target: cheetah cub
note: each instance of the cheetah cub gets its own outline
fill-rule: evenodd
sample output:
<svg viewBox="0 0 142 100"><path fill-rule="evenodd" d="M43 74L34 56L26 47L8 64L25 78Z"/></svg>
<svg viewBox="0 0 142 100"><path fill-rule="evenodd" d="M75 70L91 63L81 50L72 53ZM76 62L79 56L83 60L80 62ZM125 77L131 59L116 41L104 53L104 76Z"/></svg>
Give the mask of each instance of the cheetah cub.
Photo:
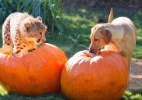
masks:
<svg viewBox="0 0 142 100"><path fill-rule="evenodd" d="M23 13L17 12L9 15L6 19L2 27L2 32L3 44L3 48L12 49L13 47L13 53L15 57L17 56L21 56L36 49L38 45L42 44L45 40L46 42L45 34L46 30L46 26L42 23L42 21L41 17L34 18L33 16L28 15L28 13Z"/></svg>

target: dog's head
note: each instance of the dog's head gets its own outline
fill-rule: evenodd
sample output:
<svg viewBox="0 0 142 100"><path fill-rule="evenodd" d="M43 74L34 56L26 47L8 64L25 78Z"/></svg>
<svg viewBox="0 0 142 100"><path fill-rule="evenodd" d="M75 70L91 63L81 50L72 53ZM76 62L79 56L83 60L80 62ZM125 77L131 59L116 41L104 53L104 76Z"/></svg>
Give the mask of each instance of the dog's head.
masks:
<svg viewBox="0 0 142 100"><path fill-rule="evenodd" d="M91 30L91 36L90 34L91 43L89 48L89 52L96 54L97 54L97 52L101 49L102 49L107 43L108 45L111 40L111 36L112 38L111 31L110 33L109 29L102 25L98 25L94 26Z"/></svg>

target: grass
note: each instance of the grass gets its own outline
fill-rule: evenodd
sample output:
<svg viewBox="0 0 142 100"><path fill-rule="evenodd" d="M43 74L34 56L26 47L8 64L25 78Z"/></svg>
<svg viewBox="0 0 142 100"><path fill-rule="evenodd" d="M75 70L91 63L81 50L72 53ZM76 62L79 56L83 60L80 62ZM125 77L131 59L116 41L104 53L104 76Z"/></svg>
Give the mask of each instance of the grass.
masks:
<svg viewBox="0 0 142 100"><path fill-rule="evenodd" d="M56 34L48 32L50 33L47 34L47 42L53 44L57 46L63 50L67 56L69 58L75 54L77 52L81 50L87 49L90 43L89 34L90 36L90 31L91 27L95 25L97 22L98 18L101 18L105 21L103 22L107 22L107 19L109 12L110 9L101 8L93 8L78 6L80 7L74 6L66 6L64 7L63 8L63 21L65 25L64 31L65 32ZM121 16L126 16L133 20L137 28L138 35L137 44L135 50L133 54L133 58L138 59L142 58L142 33L142 28L141 30L142 22L141 20L142 16L142 12L138 11L132 11L125 9L120 9L114 8L114 16L115 18ZM0 100L10 100L8 99L15 100L43 100L41 99L50 100L67 100L67 98L63 95L58 95L53 93L45 94L40 96L34 97L30 97L22 96L18 94L14 93L7 93L4 89L0 87ZM138 91L126 91L122 99L123 100L142 100L142 95L142 90Z"/></svg>
<svg viewBox="0 0 142 100"><path fill-rule="evenodd" d="M126 91L122 99L123 100L142 100L142 95L138 94L135 94L129 91Z"/></svg>
<svg viewBox="0 0 142 100"><path fill-rule="evenodd" d="M66 53L68 57L71 57L75 52L80 50L87 49L90 43L90 39L89 38L91 27L92 27L96 24L98 19L100 18L104 20L104 22L107 22L107 20L110 9L106 9L94 8L96 9L85 7L80 7L80 6L75 9L74 6L66 6L68 7L64 7L64 11L63 16L64 22L66 26L66 28L63 33L63 34L56 35L54 36L51 34L50 33L47 37L47 42L54 44L58 46ZM134 58L138 59L142 59L142 33L142 28L141 30L142 23L141 19L142 15L142 12L138 11L131 11L127 9L122 9L114 8L114 17L116 18L120 16L124 16L129 17L133 21L136 26L138 35L137 38L137 44L134 52L132 56ZM59 41L61 42L58 42Z"/></svg>

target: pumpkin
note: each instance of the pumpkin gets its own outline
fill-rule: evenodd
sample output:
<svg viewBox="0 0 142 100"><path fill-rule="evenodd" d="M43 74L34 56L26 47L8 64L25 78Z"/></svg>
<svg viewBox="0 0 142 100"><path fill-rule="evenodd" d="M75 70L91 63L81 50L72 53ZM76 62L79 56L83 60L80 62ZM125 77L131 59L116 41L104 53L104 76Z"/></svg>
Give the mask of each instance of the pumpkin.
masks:
<svg viewBox="0 0 142 100"><path fill-rule="evenodd" d="M3 47L1 48L0 49L0 53L2 53L8 55L12 55L12 48L10 51L9 48Z"/></svg>
<svg viewBox="0 0 142 100"><path fill-rule="evenodd" d="M16 57L10 56L0 53L0 82L4 88L8 90L9 91L15 92L24 95L28 95L30 96L35 95L39 95L44 93L51 92L59 93L61 89L60 81L60 77L62 69L67 61L67 58L63 51L61 50L57 47L51 44L46 44L48 43L44 44L40 47L32 52L26 54L20 57Z"/></svg>
<svg viewBox="0 0 142 100"><path fill-rule="evenodd" d="M120 100L124 93L127 88L129 78L129 74L127 60L120 55L118 54L118 50L114 44L110 43L109 45L105 46L105 48L101 50L98 54L99 55L93 56L95 57L90 56L89 52L85 50L86 51L81 51L77 53L72 57L69 59L62 71L61 78L61 88L63 92L65 95L66 96L72 100Z"/></svg>

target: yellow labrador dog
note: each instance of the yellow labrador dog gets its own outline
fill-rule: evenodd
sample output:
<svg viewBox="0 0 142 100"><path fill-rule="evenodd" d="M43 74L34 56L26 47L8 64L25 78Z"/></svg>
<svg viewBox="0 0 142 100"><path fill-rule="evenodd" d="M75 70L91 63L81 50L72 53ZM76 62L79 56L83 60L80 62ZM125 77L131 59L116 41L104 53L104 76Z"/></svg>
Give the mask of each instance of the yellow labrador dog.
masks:
<svg viewBox="0 0 142 100"><path fill-rule="evenodd" d="M104 23L95 25L91 30L91 36L90 34L91 42L89 49L89 52L96 54L97 54L97 52L107 44L110 42L112 42L116 45L119 50L119 53L123 56L127 58L129 66L130 67L131 60L132 56L131 58L133 52L136 45L136 30L135 26L131 20L129 18L125 17L119 17L115 19L112 22L113 13L112 8L109 16L108 23Z"/></svg>

